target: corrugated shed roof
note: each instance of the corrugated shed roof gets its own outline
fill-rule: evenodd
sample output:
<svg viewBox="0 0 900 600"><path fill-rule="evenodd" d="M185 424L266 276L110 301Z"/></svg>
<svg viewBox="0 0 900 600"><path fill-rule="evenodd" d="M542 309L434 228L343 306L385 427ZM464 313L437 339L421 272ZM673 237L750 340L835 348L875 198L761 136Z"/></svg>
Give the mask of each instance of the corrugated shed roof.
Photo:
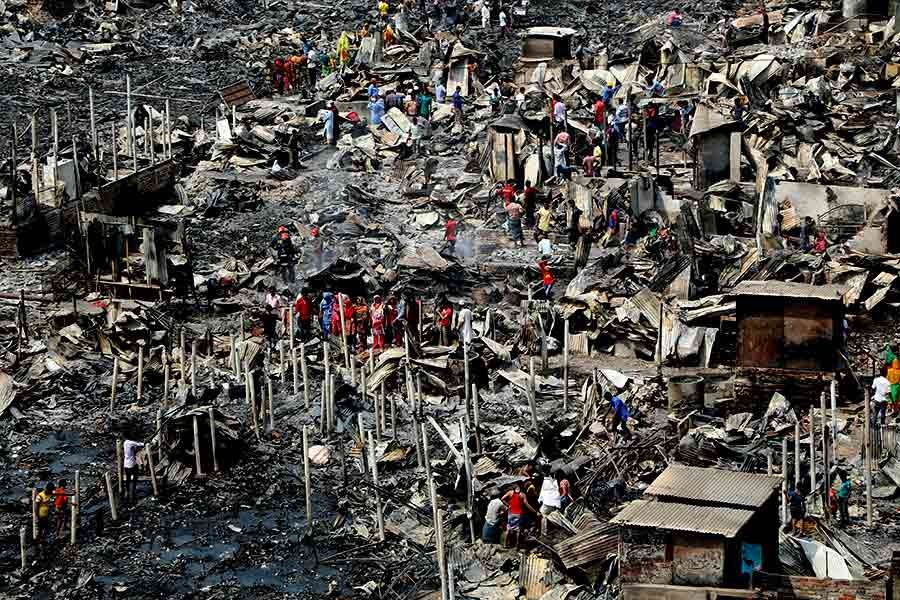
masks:
<svg viewBox="0 0 900 600"><path fill-rule="evenodd" d="M682 531L716 535L733 538L754 515L754 511L734 508L698 506L671 502L637 500L627 505L611 522L626 526L654 528L673 531Z"/></svg>
<svg viewBox="0 0 900 600"><path fill-rule="evenodd" d="M519 579L519 586L525 590L525 598L528 600L539 600L545 593L551 589L552 583L552 564L550 560L539 557L533 554L529 554L520 564Z"/></svg>
<svg viewBox="0 0 900 600"><path fill-rule="evenodd" d="M672 464L644 491L647 495L668 497L717 503L748 508L757 508L762 506L781 484L781 477L761 474L748 473Z"/></svg>
<svg viewBox="0 0 900 600"><path fill-rule="evenodd" d="M617 526L607 523L584 531L561 542L554 547L554 551L556 552L566 569L569 569L603 560L610 554L615 553L618 548L618 535Z"/></svg>
<svg viewBox="0 0 900 600"><path fill-rule="evenodd" d="M836 285L815 285L791 282L747 280L740 283L733 289L730 295L735 296L773 296L829 300L841 302L844 291L844 287Z"/></svg>

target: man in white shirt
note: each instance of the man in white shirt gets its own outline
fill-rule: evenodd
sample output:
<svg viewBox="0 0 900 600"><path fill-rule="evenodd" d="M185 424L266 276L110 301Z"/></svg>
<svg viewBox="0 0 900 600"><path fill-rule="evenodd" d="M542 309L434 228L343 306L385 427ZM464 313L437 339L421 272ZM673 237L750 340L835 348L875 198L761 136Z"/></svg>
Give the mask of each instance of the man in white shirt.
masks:
<svg viewBox="0 0 900 600"><path fill-rule="evenodd" d="M490 8L488 7L486 2L482 2L481 7L481 21L483 29L487 29L490 25Z"/></svg>
<svg viewBox="0 0 900 600"><path fill-rule="evenodd" d="M541 505L541 513L543 517L541 520L541 529L542 535L546 535L547 531L547 521L546 516L558 511L561 509L561 497L559 491L559 486L556 480L551 474L549 465L545 465L543 471L543 480L538 500Z"/></svg>
<svg viewBox="0 0 900 600"><path fill-rule="evenodd" d="M136 499L136 487L138 472L137 453L144 447L143 443L134 441L129 439L125 439L123 444L124 448L124 459L123 463L125 475L125 488L126 500L129 500L133 503Z"/></svg>
<svg viewBox="0 0 900 600"><path fill-rule="evenodd" d="M500 498L499 494L496 494L494 498L489 503L485 515L485 520L482 533L482 539L485 543L494 544L499 543L500 523L501 516L507 509L507 507Z"/></svg>
<svg viewBox="0 0 900 600"><path fill-rule="evenodd" d="M886 411L890 396L890 392L891 384L884 375L880 375L874 379L872 387L874 394L874 405L873 424L877 423L879 412L881 415L881 423L885 425L886 419Z"/></svg>
<svg viewBox="0 0 900 600"><path fill-rule="evenodd" d="M472 319L473 313L465 304L461 304L461 309L458 314L458 326L460 334L460 339L466 344L471 344L474 334L472 324Z"/></svg>

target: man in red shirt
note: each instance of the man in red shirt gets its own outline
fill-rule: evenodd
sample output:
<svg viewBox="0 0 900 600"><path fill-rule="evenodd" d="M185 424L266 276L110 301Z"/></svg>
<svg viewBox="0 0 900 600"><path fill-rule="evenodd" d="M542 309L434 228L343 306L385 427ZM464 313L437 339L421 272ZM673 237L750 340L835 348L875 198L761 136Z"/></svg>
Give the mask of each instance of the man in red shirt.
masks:
<svg viewBox="0 0 900 600"><path fill-rule="evenodd" d="M294 316L296 323L297 332L301 341L305 341L311 329L312 311L312 304L305 295L305 290L301 290L297 297L293 307Z"/></svg>
<svg viewBox="0 0 900 600"><path fill-rule="evenodd" d="M544 290L545 298L549 300L551 298L552 288L555 282L555 278L550 268L545 260L541 260L538 264L541 272L543 289Z"/></svg>
<svg viewBox="0 0 900 600"><path fill-rule="evenodd" d="M450 346L450 337L453 309L451 304L444 299L438 312L438 323L440 335L440 344L443 346Z"/></svg>
<svg viewBox="0 0 900 600"><path fill-rule="evenodd" d="M504 201L504 205L507 205L515 199L516 194L516 190L515 185L513 180L509 180L504 184L499 193L499 194Z"/></svg>
<svg viewBox="0 0 900 600"><path fill-rule="evenodd" d="M602 99L598 98L594 105L594 122L601 127L604 127L605 123L605 117L606 107Z"/></svg>
<svg viewBox="0 0 900 600"><path fill-rule="evenodd" d="M445 228L445 236L444 238L447 242L448 250L451 255L455 254L455 246L457 238L457 234L458 222L452 218L447 221Z"/></svg>

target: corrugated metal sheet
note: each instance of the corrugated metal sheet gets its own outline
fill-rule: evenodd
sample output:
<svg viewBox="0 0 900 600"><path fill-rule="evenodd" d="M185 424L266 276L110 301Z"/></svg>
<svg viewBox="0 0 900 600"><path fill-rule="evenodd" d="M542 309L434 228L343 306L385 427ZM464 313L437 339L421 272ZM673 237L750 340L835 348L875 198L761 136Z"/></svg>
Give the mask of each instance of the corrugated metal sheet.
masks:
<svg viewBox="0 0 900 600"><path fill-rule="evenodd" d="M763 505L781 484L781 477L750 473L746 473L680 465L670 465L650 486L645 492L647 495L668 497L703 501L749 508L757 508Z"/></svg>
<svg viewBox="0 0 900 600"><path fill-rule="evenodd" d="M844 286L832 285L814 285L792 282L751 280L739 283L731 292L731 296L772 296L841 301L844 291Z"/></svg>
<svg viewBox="0 0 900 600"><path fill-rule="evenodd" d="M734 508L699 506L670 502L640 500L629 503L611 522L626 526L654 528L666 530L693 532L723 536L732 539L754 515L754 511Z"/></svg>
<svg viewBox="0 0 900 600"><path fill-rule="evenodd" d="M596 562L605 559L610 554L617 552L618 546L618 533L616 525L607 523L587 530L561 542L554 547L554 551L556 552L566 569L574 568Z"/></svg>
<svg viewBox="0 0 900 600"><path fill-rule="evenodd" d="M525 598L528 600L539 600L550 588L550 583L547 576L551 565L551 560L541 558L531 553L527 558L520 563L519 580L519 586L525 590Z"/></svg>

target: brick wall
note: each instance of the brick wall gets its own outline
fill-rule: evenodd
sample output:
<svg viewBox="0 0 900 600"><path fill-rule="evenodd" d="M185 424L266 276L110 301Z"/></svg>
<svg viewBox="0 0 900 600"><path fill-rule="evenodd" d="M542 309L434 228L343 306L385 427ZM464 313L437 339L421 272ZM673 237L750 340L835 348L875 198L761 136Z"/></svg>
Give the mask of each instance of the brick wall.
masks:
<svg viewBox="0 0 900 600"><path fill-rule="evenodd" d="M756 573L753 578L753 586L768 591L777 592L780 597L802 600L886 600L886 580L869 581L865 580L853 580L849 581L808 577L793 577L764 573Z"/></svg>

